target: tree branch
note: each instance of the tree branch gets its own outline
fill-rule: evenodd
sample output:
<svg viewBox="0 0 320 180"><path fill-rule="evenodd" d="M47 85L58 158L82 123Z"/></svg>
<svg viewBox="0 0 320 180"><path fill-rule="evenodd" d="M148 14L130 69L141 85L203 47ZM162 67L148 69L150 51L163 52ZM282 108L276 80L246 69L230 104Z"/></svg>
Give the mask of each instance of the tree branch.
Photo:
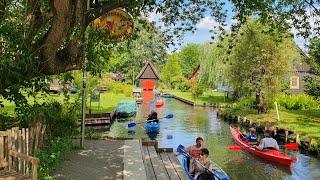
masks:
<svg viewBox="0 0 320 180"><path fill-rule="evenodd" d="M0 0L0 22L1 22L3 17L4 17L6 5L6 0Z"/></svg>
<svg viewBox="0 0 320 180"><path fill-rule="evenodd" d="M309 0L304 0L305 4L306 3L311 7L312 7L317 15L320 16L320 12L319 9L316 8L313 3L308 1Z"/></svg>

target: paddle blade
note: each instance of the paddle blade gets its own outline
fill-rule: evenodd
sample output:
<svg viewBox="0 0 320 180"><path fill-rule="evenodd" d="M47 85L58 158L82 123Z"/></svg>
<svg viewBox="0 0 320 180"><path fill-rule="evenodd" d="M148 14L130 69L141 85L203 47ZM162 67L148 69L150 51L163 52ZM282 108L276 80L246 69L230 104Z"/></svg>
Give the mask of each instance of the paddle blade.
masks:
<svg viewBox="0 0 320 180"><path fill-rule="evenodd" d="M228 146L228 149L232 151L238 151L242 149L240 146Z"/></svg>
<svg viewBox="0 0 320 180"><path fill-rule="evenodd" d="M177 152L181 153L185 153L185 147L184 146L180 144L177 148Z"/></svg>
<svg viewBox="0 0 320 180"><path fill-rule="evenodd" d="M292 150L298 150L299 146L298 148L298 144L294 143L288 143L290 144L286 144L283 146L287 149Z"/></svg>
<svg viewBox="0 0 320 180"><path fill-rule="evenodd" d="M173 114L169 114L164 118L168 119L173 118Z"/></svg>
<svg viewBox="0 0 320 180"><path fill-rule="evenodd" d="M129 122L128 125L129 128L136 126L136 123L134 122Z"/></svg>

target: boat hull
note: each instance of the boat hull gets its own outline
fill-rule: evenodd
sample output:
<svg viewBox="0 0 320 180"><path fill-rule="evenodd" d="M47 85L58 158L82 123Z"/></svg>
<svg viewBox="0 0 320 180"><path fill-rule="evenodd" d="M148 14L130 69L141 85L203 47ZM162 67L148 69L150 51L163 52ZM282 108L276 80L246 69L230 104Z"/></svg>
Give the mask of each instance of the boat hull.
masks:
<svg viewBox="0 0 320 180"><path fill-rule="evenodd" d="M136 102L134 101L120 101L122 102L118 103L115 113L117 118L126 118L134 116L136 114L137 110Z"/></svg>
<svg viewBox="0 0 320 180"><path fill-rule="evenodd" d="M292 158L281 152L276 150L273 150L261 151L258 149L253 147L247 143L241 140L241 137L239 137L243 134L240 131L235 128L230 126L231 133L233 137L237 144L238 144L244 149L253 154L269 161L275 162L275 163L283 165L288 166L290 167L296 160L296 158Z"/></svg>
<svg viewBox="0 0 320 180"><path fill-rule="evenodd" d="M215 169L211 170L213 171L214 175L212 179L213 180L229 180L229 178L227 174L221 170ZM193 175L189 173L189 164L188 166L189 161L188 161L186 156L184 155L183 154L181 165L182 163L182 166L184 170L187 174L188 175L190 180L194 180L194 176ZM220 166L219 168L221 169Z"/></svg>
<svg viewBox="0 0 320 180"><path fill-rule="evenodd" d="M146 133L155 133L159 132L160 128L160 123L156 123L152 122L153 123L145 123L144 125Z"/></svg>

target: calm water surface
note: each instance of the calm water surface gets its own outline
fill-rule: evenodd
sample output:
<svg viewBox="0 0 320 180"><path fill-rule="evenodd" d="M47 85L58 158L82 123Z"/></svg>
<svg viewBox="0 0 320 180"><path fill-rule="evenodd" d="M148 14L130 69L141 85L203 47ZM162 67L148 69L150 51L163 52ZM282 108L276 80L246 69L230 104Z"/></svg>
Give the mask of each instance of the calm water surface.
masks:
<svg viewBox="0 0 320 180"><path fill-rule="evenodd" d="M231 145L236 145L232 138L229 128L229 124L217 117L217 113L213 109L197 108L184 104L176 100L170 98L165 100L164 108L156 109L160 117L173 113L174 118L161 120L161 126L159 134L154 137L159 143L159 147L171 147L176 149L179 144L186 146L194 144L196 137L200 136L204 138L206 145L210 152L210 159L222 167L232 179L239 180L281 179L310 180L314 179L320 180L320 161L315 158L303 155L296 152L285 152L292 156L297 157L298 161L290 168L277 165L260 159L246 152L240 151L229 151L227 147ZM112 125L109 136L120 137L149 138L144 132L143 125L139 125L132 131L128 133L127 122L116 122ZM148 102L140 105L135 122L142 122L151 110Z"/></svg>

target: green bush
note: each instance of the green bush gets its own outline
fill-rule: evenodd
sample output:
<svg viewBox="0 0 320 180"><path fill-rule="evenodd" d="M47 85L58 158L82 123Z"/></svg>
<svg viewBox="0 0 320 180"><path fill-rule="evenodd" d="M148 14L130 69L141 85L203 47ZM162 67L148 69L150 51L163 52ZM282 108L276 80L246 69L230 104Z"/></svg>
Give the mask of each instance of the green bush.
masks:
<svg viewBox="0 0 320 180"><path fill-rule="evenodd" d="M46 135L47 139L58 137L70 137L76 133L77 125L77 118L78 110L80 106L76 103L68 104L63 105L56 101L51 102L47 102L42 104L36 104L30 107L19 108L18 112L18 119L21 120L22 126L27 127L32 126L32 124L40 121L41 123L46 125Z"/></svg>
<svg viewBox="0 0 320 180"><path fill-rule="evenodd" d="M191 93L194 99L195 99L197 98L203 94L205 89L204 85L201 84L197 82L191 82L191 86L190 90L191 88Z"/></svg>
<svg viewBox="0 0 320 180"><path fill-rule="evenodd" d="M125 96L130 97L132 96L133 88L131 85L123 85L123 92L122 92Z"/></svg>
<svg viewBox="0 0 320 180"><path fill-rule="evenodd" d="M39 158L40 159L39 174L39 179L52 179L54 178L50 176L51 173L59 167L62 162L70 152L73 146L71 138L55 138L51 140L50 140L44 148L35 152L35 156Z"/></svg>
<svg viewBox="0 0 320 180"><path fill-rule="evenodd" d="M21 127L20 120L19 122L16 118L9 116L1 114L0 115L0 131L5 131L7 129L11 129L13 127Z"/></svg>
<svg viewBox="0 0 320 180"><path fill-rule="evenodd" d="M120 83L114 83L113 86L112 91L117 94L123 93L123 85Z"/></svg>
<svg viewBox="0 0 320 180"><path fill-rule="evenodd" d="M320 76L316 76L310 77L312 76L307 76L305 80L305 84L306 90L304 91L308 94L317 98L320 98Z"/></svg>
<svg viewBox="0 0 320 180"><path fill-rule="evenodd" d="M190 89L190 85L188 84L187 80L183 80L185 79L182 80L178 83L176 85L179 90L183 92L185 92L189 90Z"/></svg>
<svg viewBox="0 0 320 180"><path fill-rule="evenodd" d="M320 108L320 105L318 101L313 97L306 94L292 95L281 94L281 95L276 96L276 100L277 102L280 106L280 108L284 108L290 110L315 110Z"/></svg>
<svg viewBox="0 0 320 180"><path fill-rule="evenodd" d="M255 97L250 97L248 98L242 98L236 103L235 104L236 107L246 107L253 108L255 106L256 102L256 101Z"/></svg>

